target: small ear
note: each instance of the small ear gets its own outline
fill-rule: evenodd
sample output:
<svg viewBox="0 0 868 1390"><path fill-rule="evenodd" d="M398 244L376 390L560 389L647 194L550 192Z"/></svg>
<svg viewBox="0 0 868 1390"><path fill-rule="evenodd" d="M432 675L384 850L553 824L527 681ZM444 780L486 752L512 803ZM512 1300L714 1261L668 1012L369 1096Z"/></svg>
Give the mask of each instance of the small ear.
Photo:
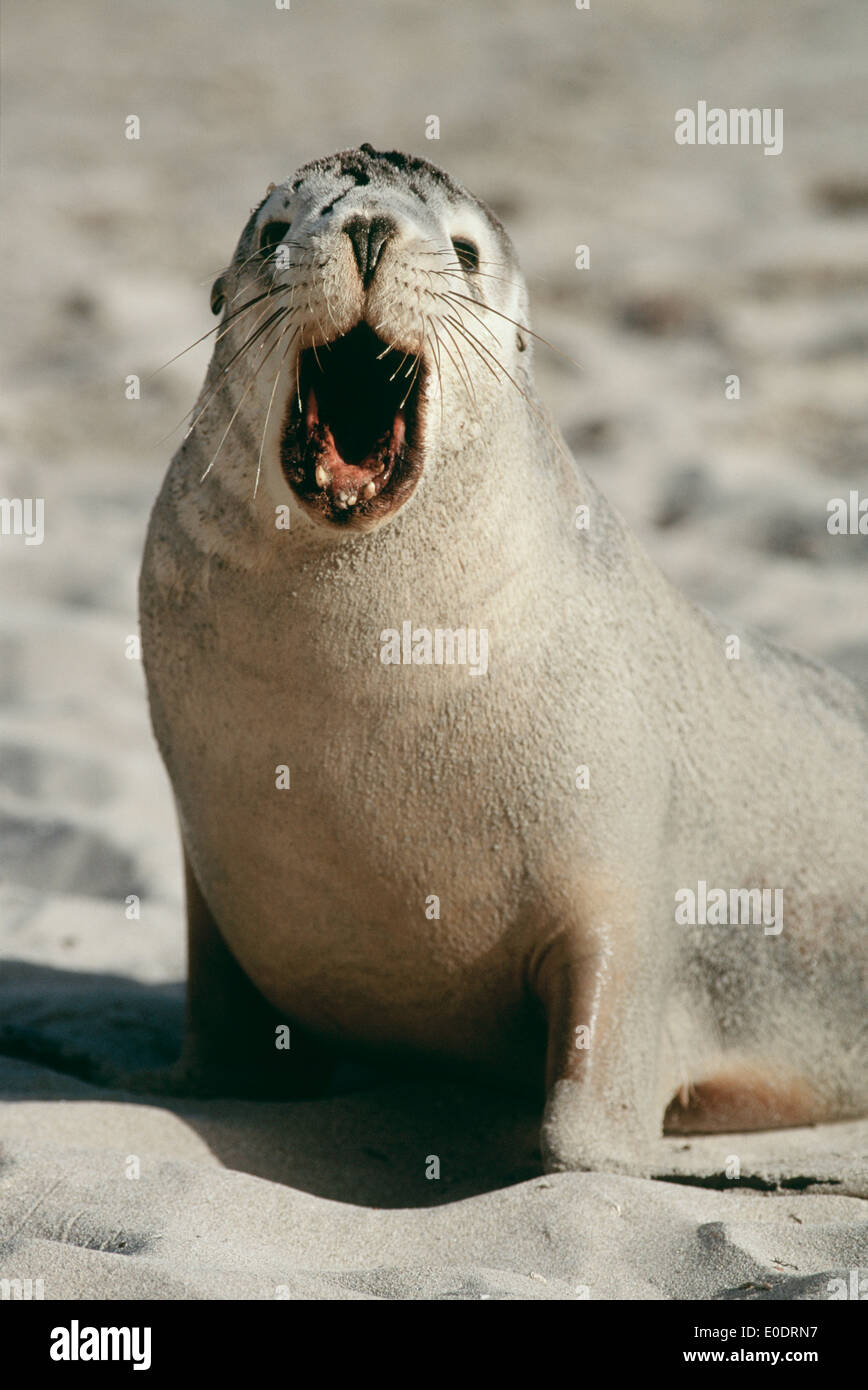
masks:
<svg viewBox="0 0 868 1390"><path fill-rule="evenodd" d="M225 302L225 291L226 289L224 277L220 276L214 283L211 290L210 303L211 310L214 315L218 315L223 309Z"/></svg>

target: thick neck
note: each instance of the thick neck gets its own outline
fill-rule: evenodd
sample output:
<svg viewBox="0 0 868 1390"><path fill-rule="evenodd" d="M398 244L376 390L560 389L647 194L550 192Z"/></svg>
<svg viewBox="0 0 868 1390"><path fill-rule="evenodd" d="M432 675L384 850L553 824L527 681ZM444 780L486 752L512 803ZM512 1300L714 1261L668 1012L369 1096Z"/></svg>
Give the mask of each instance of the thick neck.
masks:
<svg viewBox="0 0 868 1390"><path fill-rule="evenodd" d="M365 572L370 582L373 564L383 570L379 590L390 584L396 593L417 594L424 590L456 605L469 591L468 571L473 568L473 590L495 591L520 571L544 574L555 530L570 546L573 508L590 497L593 487L572 460L558 456L553 429L535 400L532 408L507 384L481 398L473 413L464 399L445 407L441 427L438 402L432 403L431 455L415 494L393 519L369 533L330 530L310 521L291 494L280 473L273 449L266 448L257 494L253 496L261 430L273 378L266 372L242 401L249 378L233 374L203 416L193 435L176 457L176 466L184 478L185 506L193 506L197 526L207 532L207 547L233 567L239 562L259 570L275 569L289 578L300 570L329 574ZM232 352L229 334L215 354L200 401L212 390ZM290 533L275 526L275 507L290 506ZM240 401L240 409L205 480L201 481Z"/></svg>

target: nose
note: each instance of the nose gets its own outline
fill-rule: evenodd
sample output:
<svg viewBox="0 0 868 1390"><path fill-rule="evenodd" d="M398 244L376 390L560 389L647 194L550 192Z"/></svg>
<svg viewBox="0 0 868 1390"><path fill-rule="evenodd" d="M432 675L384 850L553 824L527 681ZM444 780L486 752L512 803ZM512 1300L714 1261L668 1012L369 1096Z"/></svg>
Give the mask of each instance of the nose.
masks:
<svg viewBox="0 0 868 1390"><path fill-rule="evenodd" d="M385 244L397 232L397 225L390 217L379 215L369 218L357 213L349 218L342 229L350 240L355 258L363 285L367 289L372 281Z"/></svg>

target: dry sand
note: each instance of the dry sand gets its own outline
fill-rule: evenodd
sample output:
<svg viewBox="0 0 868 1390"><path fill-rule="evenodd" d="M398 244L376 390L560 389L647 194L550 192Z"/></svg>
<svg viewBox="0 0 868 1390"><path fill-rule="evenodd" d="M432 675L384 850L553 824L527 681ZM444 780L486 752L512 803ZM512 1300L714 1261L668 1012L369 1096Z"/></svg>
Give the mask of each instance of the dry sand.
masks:
<svg viewBox="0 0 868 1390"><path fill-rule="evenodd" d="M46 1298L828 1298L831 1280L867 1263L868 1122L770 1134L661 1141L658 1171L682 1182L588 1174L540 1176L534 1114L478 1087L399 1081L348 1067L328 1099L294 1106L217 1103L150 1105L73 1080L37 1062L43 1043L133 1065L167 1061L180 1039L183 962L179 859L169 789L149 731L140 662L125 659L125 639L137 629L135 582L148 509L175 441L158 443L191 405L208 355L204 345L146 384L140 403L124 399L124 377L147 374L211 326L206 292L266 184L315 154L365 141L428 155L491 201L510 227L530 279L535 327L583 364L538 352L540 386L571 443L664 569L697 601L868 679L865 539L827 535L826 502L866 483L866 347L864 18L862 0L704 3L624 0L581 13L564 3L296 3L289 13L238 3L6 3L3 147L4 395L0 435L0 496L46 498L45 544L0 538L0 831L0 1036L26 1043L35 1061L0 1057L0 1278L42 1278ZM784 150L678 148L672 139L674 110L697 101L784 108ZM741 375L741 400L724 400L723 377ZM576 244L591 245L591 271L573 268ZM142 118L141 141L123 138L128 113ZM441 117L440 142L423 138L428 114ZM141 920L126 920L126 895L141 896ZM441 1157L440 1181L424 1178L428 1154Z"/></svg>

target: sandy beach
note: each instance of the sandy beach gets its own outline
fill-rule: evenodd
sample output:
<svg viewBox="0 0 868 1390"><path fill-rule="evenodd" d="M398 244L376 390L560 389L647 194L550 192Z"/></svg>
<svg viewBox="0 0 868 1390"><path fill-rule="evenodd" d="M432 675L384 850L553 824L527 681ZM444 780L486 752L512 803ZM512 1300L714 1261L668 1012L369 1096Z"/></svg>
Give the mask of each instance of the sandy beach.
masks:
<svg viewBox="0 0 868 1390"><path fill-rule="evenodd" d="M181 862L170 787L151 734L137 634L137 578L148 513L208 363L208 341L151 375L212 326L207 292L265 187L313 156L366 141L431 158L488 201L509 228L529 280L533 326L565 354L537 349L538 387L570 445L659 566L697 603L868 682L868 541L827 530L829 501L866 491L868 302L864 5L738 0L713 8L680 0L622 0L581 13L569 4L324 3L283 10L234 2L9 3L5 5L2 155L4 308L0 497L44 498L44 542L0 537L0 1278L41 1280L45 1299L197 1299L824 1300L856 1269L868 1278L868 1120L769 1133L660 1139L654 1179L541 1172L535 1109L478 1084L398 1079L347 1061L324 1099L293 1104L145 1099L64 1074L57 1058L134 1067L167 1064L180 1048L185 970ZM700 100L783 110L783 150L678 146L673 113ZM441 1179L425 1178L428 1154L441 1157ZM128 115L140 117L141 139L124 138ZM429 114L440 116L440 140L425 139ZM590 268L576 269L576 246L590 247ZM738 400L723 394L730 373L741 380ZM142 380L140 400L124 392L130 375Z"/></svg>

